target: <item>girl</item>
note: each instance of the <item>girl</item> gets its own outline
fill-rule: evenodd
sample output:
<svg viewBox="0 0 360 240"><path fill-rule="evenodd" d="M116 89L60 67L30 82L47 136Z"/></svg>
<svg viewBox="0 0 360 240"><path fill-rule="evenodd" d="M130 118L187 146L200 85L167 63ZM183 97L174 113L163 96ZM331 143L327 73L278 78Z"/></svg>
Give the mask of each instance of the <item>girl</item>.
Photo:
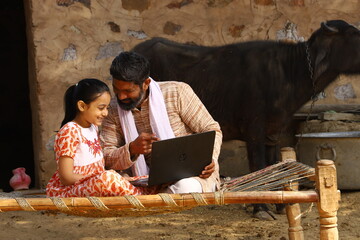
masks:
<svg viewBox="0 0 360 240"><path fill-rule="evenodd" d="M47 196L52 197L74 197L97 196L118 196L125 195L154 194L158 191L154 188L135 187L127 180L119 174L112 170L105 171L104 166L104 161L102 151L98 137L98 128L108 113L108 108L111 98L109 89L107 85L101 81L96 79L83 79L76 84L70 87L66 92L64 97L65 107L65 116L60 129L56 136L54 149L56 154L57 170L48 183L46 188Z"/></svg>

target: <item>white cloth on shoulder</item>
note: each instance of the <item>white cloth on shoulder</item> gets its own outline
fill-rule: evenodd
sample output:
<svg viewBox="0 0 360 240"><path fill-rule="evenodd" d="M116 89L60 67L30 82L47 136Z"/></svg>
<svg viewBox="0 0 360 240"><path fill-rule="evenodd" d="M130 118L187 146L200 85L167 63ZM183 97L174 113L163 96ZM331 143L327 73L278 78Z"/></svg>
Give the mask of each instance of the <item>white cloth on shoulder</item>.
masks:
<svg viewBox="0 0 360 240"><path fill-rule="evenodd" d="M150 123L153 133L155 133L157 137L163 140L176 137L175 136L171 127L166 108L164 98L161 91L159 84L151 78L149 89L149 115ZM131 110L123 110L117 105L119 117L122 129L124 134L125 142L128 143L135 140L139 135L136 127L134 118ZM143 176L149 174L149 169L146 163L143 155L141 154L132 166L132 170L133 176Z"/></svg>

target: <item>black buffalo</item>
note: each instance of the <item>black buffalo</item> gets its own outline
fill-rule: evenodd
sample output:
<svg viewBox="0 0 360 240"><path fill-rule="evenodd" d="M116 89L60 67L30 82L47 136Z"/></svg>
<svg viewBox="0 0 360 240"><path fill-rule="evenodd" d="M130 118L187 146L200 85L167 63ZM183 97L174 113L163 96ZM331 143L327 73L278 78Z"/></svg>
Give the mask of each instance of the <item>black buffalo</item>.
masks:
<svg viewBox="0 0 360 240"><path fill-rule="evenodd" d="M323 90L341 74L360 74L360 32L358 28L341 20L332 20L321 24L320 28L314 32L307 42L293 43L270 41L252 41L220 46L211 47L177 43L161 38L154 38L139 44L132 50L143 55L149 59L151 64L151 76L158 81L182 81L188 83L194 90L212 115L221 125L225 140L236 139L246 141L250 170L254 171L276 162L278 155L275 149L269 140L271 136L276 136L291 122L293 114L313 96Z"/></svg>

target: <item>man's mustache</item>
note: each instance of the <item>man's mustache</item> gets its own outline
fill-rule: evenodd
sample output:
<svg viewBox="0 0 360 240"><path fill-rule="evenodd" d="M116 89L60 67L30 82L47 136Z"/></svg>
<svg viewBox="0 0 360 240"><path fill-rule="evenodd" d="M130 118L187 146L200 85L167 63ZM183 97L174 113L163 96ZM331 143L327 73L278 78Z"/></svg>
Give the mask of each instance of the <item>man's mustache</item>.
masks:
<svg viewBox="0 0 360 240"><path fill-rule="evenodd" d="M123 103L127 103L132 102L134 101L130 98L125 98L127 99L119 100L119 101Z"/></svg>

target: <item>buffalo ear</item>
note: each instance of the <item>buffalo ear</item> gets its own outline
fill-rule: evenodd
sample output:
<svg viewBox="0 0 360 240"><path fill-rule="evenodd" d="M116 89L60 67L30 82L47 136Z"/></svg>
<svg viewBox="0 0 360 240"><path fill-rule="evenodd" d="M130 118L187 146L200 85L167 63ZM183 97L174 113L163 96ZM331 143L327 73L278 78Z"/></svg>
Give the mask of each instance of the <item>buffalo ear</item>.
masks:
<svg viewBox="0 0 360 240"><path fill-rule="evenodd" d="M327 53L328 51L324 48L322 48L318 53L315 59L314 75L314 79L316 79L323 73L328 69L329 63L327 59Z"/></svg>

